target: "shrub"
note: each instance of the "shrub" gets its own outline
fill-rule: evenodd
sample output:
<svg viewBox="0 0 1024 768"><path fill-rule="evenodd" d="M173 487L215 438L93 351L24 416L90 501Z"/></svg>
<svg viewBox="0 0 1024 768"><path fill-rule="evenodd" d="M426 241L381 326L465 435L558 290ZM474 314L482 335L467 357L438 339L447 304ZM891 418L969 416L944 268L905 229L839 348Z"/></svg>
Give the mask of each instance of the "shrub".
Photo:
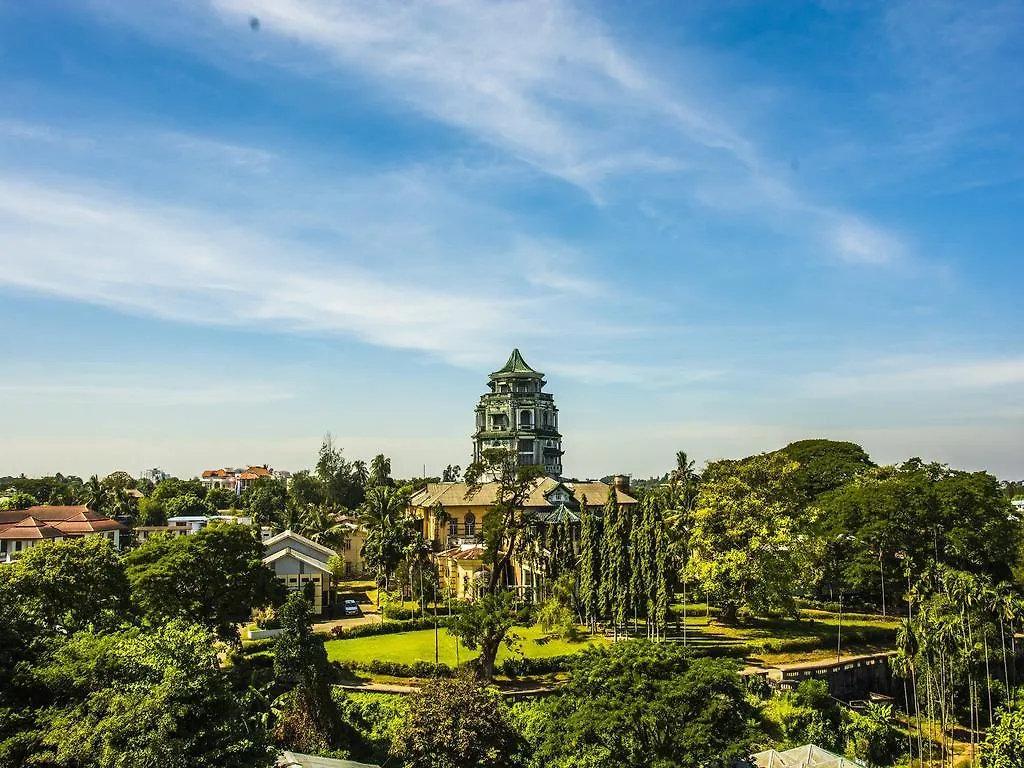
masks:
<svg viewBox="0 0 1024 768"><path fill-rule="evenodd" d="M330 632L330 636L336 639L348 639L428 629L433 629L435 618L429 617L424 619L419 618L408 620L386 622L379 624L366 624L350 627L335 626ZM449 626L450 618L437 618L437 627L444 627Z"/></svg>
<svg viewBox="0 0 1024 768"><path fill-rule="evenodd" d="M277 615L276 610L269 606L254 612L254 620L257 628L262 630L271 629L280 629L280 621Z"/></svg>
<svg viewBox="0 0 1024 768"><path fill-rule="evenodd" d="M243 642L241 653L244 655L250 655L270 650L275 646L278 638L264 638L255 640Z"/></svg>
<svg viewBox="0 0 1024 768"><path fill-rule="evenodd" d="M389 605L382 606L381 612L385 618L398 621L409 620L419 617L420 611L416 609L407 608L400 605Z"/></svg>
<svg viewBox="0 0 1024 768"><path fill-rule="evenodd" d="M441 663L436 665L431 662L423 661L417 661L412 664L383 660L372 660L367 662L344 661L339 666L349 670L370 672L368 673L404 678L453 677L454 671L448 665Z"/></svg>
<svg viewBox="0 0 1024 768"><path fill-rule="evenodd" d="M510 678L564 671L568 670L572 662L573 655L561 655L542 658L512 657L505 660L499 667L499 672Z"/></svg>

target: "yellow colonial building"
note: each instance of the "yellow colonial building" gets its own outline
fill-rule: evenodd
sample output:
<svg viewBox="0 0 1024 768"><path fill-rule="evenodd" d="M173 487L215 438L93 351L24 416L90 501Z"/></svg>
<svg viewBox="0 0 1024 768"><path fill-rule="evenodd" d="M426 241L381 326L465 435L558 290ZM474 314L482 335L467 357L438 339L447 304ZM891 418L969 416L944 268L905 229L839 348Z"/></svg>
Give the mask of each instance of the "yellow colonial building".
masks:
<svg viewBox="0 0 1024 768"><path fill-rule="evenodd" d="M410 499L414 513L423 523L423 534L434 550L442 582L457 599L472 599L480 594L481 584L490 574L483 560L482 529L483 519L497 499L498 483L485 483L474 490L466 483L430 483ZM616 478L614 486L599 481L575 482L546 477L537 479L524 505L524 511L536 521L535 531L539 540L542 527L564 523L579 524L582 499L587 498L587 508L601 510L613 486L620 506L629 507L638 503L629 495L627 478ZM512 564L511 572L504 576L510 589L537 591L543 587L545 553L542 547L526 546Z"/></svg>

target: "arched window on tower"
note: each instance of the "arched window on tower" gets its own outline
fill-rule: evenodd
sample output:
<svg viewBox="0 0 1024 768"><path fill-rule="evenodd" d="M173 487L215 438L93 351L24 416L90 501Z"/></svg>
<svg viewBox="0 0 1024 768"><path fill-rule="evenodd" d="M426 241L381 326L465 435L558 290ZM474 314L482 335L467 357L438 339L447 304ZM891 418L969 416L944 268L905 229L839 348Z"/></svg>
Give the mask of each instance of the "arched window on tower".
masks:
<svg viewBox="0 0 1024 768"><path fill-rule="evenodd" d="M464 518L464 531L466 536L471 536L475 535L475 516L471 513L467 513Z"/></svg>

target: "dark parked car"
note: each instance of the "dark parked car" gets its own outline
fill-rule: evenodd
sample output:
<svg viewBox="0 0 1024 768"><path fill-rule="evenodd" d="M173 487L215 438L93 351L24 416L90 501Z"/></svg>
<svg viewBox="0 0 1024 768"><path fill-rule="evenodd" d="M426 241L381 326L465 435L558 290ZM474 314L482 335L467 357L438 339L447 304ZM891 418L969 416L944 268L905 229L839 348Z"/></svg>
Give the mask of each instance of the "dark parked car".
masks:
<svg viewBox="0 0 1024 768"><path fill-rule="evenodd" d="M343 603L343 611L345 616L362 616L362 611L354 599L345 599Z"/></svg>

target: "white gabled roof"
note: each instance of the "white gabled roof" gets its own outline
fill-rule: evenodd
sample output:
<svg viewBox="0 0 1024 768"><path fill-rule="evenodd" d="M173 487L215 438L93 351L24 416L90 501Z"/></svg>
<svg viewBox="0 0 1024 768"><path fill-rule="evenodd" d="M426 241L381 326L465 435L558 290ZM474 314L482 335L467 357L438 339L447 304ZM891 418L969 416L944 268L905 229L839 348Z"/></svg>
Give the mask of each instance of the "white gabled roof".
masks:
<svg viewBox="0 0 1024 768"><path fill-rule="evenodd" d="M308 547L325 554L328 558L336 554L334 550L317 543L305 537L290 530L286 530L264 541L265 547L269 547L285 540L292 540L297 541Z"/></svg>
<svg viewBox="0 0 1024 768"><path fill-rule="evenodd" d="M805 745L780 752L772 749L752 755L752 759L757 768L864 768L862 763L832 753L814 745Z"/></svg>
<svg viewBox="0 0 1024 768"><path fill-rule="evenodd" d="M262 559L263 563L269 565L285 557L291 557L304 563L322 572L330 574L333 572L327 566L326 561L318 561L299 551L287 547L277 552Z"/></svg>

